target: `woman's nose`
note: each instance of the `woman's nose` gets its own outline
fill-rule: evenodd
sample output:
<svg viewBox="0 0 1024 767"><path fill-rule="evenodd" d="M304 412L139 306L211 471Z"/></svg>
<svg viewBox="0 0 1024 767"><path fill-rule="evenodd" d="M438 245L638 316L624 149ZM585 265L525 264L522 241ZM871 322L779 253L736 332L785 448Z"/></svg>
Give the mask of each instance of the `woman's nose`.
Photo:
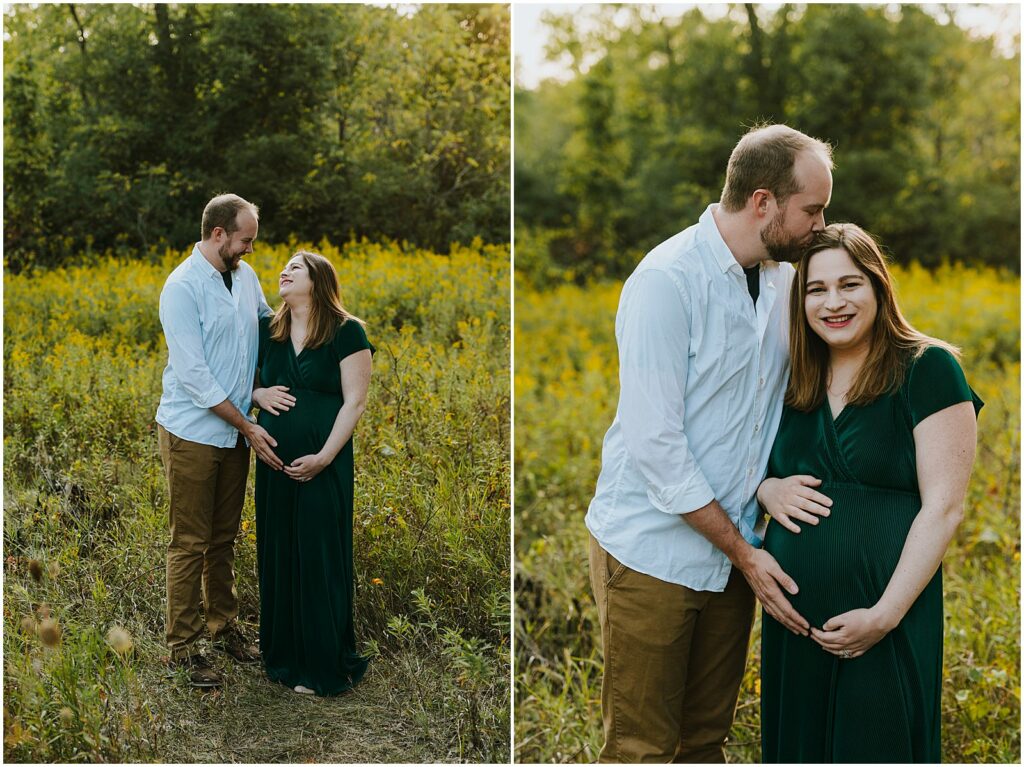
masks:
<svg viewBox="0 0 1024 767"><path fill-rule="evenodd" d="M826 296L825 307L829 309L841 307L845 304L845 300L838 290L829 290Z"/></svg>

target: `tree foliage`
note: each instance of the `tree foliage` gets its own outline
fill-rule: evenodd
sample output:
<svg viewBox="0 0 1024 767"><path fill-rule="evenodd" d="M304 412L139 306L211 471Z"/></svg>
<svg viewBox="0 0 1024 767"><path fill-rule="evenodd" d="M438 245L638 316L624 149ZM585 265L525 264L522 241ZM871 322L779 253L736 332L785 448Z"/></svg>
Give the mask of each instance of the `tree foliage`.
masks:
<svg viewBox="0 0 1024 767"><path fill-rule="evenodd" d="M507 241L509 194L509 19L506 5L424 5L408 16L389 8L348 5L157 4L129 5L14 5L5 10L4 250L7 266L56 265L81 251L138 250L163 242L178 246L197 237L201 208L212 195L230 190L260 205L262 239L386 237L437 249L478 237L491 242Z"/></svg>
<svg viewBox="0 0 1024 767"><path fill-rule="evenodd" d="M577 17L549 15L551 57L570 55L573 75L568 82L545 81L537 89L516 91L516 262L537 282L569 276L581 281L600 274L623 276L646 249L695 221L707 204L719 198L729 152L747 128L761 121L783 122L832 143L836 153L835 186L828 220L857 222L879 236L895 259L933 265L949 260L1020 268L1020 73L1019 34L1012 55L999 51L992 39L979 37L916 6L784 5L774 12L748 3L712 20L698 7L675 19L659 17L643 6L604 6L594 12L593 25L584 32Z"/></svg>

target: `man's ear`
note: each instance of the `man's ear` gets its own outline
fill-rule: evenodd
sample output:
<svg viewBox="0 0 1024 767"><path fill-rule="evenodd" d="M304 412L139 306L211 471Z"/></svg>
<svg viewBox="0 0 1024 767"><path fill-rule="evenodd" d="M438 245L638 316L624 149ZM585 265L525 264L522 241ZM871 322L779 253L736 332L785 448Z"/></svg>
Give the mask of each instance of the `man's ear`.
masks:
<svg viewBox="0 0 1024 767"><path fill-rule="evenodd" d="M757 189L752 193L751 198L755 212L759 217L768 215L770 206L774 199L772 195L768 190L762 189Z"/></svg>

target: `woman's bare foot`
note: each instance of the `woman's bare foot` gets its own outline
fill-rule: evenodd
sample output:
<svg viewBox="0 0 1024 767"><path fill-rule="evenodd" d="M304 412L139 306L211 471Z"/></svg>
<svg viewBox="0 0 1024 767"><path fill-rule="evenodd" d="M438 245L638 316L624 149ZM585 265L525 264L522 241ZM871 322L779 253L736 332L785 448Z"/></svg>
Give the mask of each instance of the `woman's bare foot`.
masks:
<svg viewBox="0 0 1024 767"><path fill-rule="evenodd" d="M315 691L309 688L302 685L298 685L293 688L295 692L302 694L315 694Z"/></svg>

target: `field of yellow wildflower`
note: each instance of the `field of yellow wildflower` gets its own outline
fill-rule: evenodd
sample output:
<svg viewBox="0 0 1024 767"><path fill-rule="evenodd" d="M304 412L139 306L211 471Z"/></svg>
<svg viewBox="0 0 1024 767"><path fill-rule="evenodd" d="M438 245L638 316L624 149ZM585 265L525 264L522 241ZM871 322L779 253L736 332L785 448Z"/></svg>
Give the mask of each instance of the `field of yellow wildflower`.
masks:
<svg viewBox="0 0 1024 767"><path fill-rule="evenodd" d="M515 759L524 762L594 762L600 747L600 632L588 581L587 534L583 522L600 466L601 441L613 417L618 394L614 320L621 284L561 285L537 291L517 272L515 298L515 516L516 566ZM978 451L963 522L944 560L946 624L942 709L943 762L1020 762L1020 388L1019 275L998 271L947 265L933 272L910 266L894 269L902 310L920 330L963 347L963 364L969 381L986 404L980 416ZM759 762L759 622L758 618L727 757L734 762Z"/></svg>
<svg viewBox="0 0 1024 767"><path fill-rule="evenodd" d="M169 252L130 262L109 259L71 268L4 276L4 756L7 761L330 762L508 761L509 751L509 248L475 243L441 256L402 245L365 243L261 246L250 259L272 307L277 305L277 274L296 248L318 249L338 267L345 306L366 321L368 335L377 347L367 410L356 431L355 551L357 636L375 659L364 683L342 698L307 700L265 680L261 672L216 655L227 684L217 692L200 693L164 671L163 614L167 503L153 423L167 354L156 309L164 278L187 253ZM236 562L242 621L253 633L259 619L252 492L244 508Z"/></svg>

